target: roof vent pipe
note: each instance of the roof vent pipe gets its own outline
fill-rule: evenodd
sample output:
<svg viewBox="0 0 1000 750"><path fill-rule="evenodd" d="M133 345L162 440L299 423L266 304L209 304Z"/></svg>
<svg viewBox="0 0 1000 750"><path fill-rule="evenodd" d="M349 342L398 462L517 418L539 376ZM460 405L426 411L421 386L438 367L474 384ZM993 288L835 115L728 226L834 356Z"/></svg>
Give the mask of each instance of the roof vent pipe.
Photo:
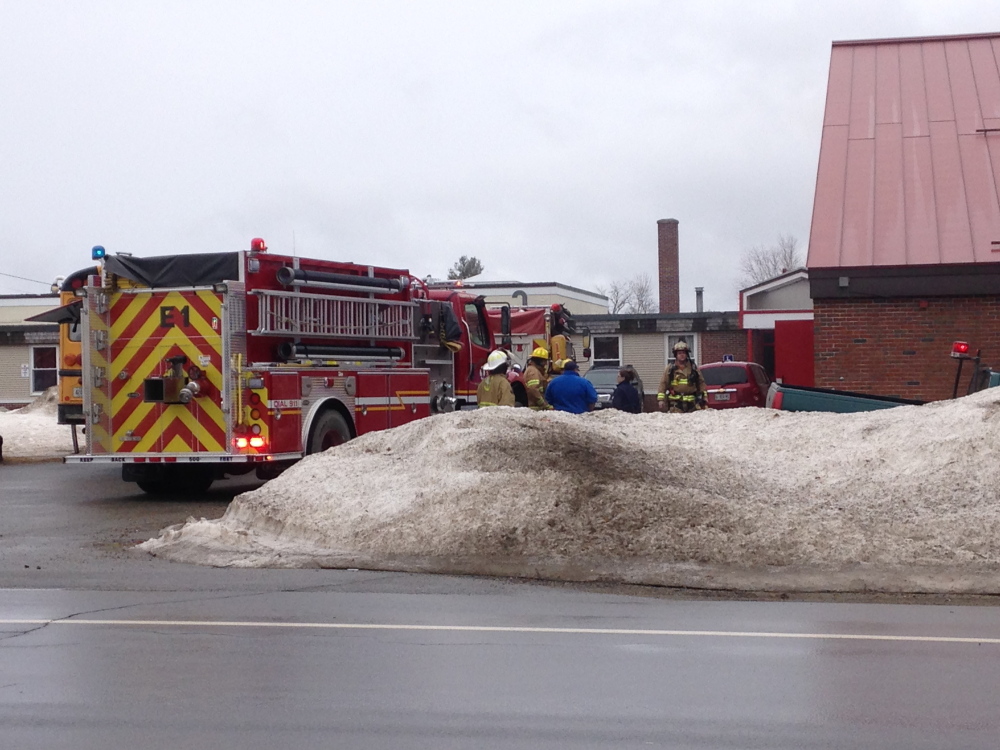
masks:
<svg viewBox="0 0 1000 750"><path fill-rule="evenodd" d="M700 313L703 312L703 287L695 287L696 299L696 312Z"/></svg>

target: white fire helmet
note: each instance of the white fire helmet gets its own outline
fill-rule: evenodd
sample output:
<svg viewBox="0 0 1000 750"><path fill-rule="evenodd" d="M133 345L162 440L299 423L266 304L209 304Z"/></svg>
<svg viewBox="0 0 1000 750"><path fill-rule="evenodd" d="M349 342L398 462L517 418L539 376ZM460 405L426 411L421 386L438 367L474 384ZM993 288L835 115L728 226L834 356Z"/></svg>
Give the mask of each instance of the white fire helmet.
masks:
<svg viewBox="0 0 1000 750"><path fill-rule="evenodd" d="M489 356L485 365L484 369L491 372L509 361L508 356L505 351L497 349L493 351Z"/></svg>

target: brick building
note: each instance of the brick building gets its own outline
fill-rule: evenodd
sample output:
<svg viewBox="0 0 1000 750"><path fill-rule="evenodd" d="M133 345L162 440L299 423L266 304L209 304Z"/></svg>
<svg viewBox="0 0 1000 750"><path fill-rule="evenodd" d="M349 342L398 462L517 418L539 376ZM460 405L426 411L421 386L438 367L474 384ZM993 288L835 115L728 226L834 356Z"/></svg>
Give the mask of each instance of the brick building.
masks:
<svg viewBox="0 0 1000 750"><path fill-rule="evenodd" d="M1000 34L841 42L833 45L807 265L814 317L815 385L929 400L950 397L955 379L955 362L948 357L953 340L964 340L983 353L984 362L1000 365L1000 82Z"/></svg>

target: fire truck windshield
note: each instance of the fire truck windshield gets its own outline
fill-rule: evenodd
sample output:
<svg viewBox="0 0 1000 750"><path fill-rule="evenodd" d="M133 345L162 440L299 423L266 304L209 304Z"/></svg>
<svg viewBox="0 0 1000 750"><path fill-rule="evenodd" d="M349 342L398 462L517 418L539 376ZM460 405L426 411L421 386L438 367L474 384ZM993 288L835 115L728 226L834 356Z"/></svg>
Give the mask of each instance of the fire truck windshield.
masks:
<svg viewBox="0 0 1000 750"><path fill-rule="evenodd" d="M466 303L464 308L465 312L465 318L469 328L471 341L474 345L482 347L490 347L490 342L488 332L481 314L479 306L473 303Z"/></svg>

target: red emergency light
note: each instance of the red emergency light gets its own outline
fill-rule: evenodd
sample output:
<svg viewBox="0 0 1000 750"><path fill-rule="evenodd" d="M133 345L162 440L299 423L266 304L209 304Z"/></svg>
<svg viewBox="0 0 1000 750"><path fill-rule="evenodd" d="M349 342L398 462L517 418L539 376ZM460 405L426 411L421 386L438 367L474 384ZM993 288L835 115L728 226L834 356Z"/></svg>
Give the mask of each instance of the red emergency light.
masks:
<svg viewBox="0 0 1000 750"><path fill-rule="evenodd" d="M970 347L968 343L963 341L957 341L952 344L951 357L956 358L968 358L969 356Z"/></svg>
<svg viewBox="0 0 1000 750"><path fill-rule="evenodd" d="M264 240L261 238L253 238L250 244L250 248L251 252L266 252L268 248L267 247Z"/></svg>

